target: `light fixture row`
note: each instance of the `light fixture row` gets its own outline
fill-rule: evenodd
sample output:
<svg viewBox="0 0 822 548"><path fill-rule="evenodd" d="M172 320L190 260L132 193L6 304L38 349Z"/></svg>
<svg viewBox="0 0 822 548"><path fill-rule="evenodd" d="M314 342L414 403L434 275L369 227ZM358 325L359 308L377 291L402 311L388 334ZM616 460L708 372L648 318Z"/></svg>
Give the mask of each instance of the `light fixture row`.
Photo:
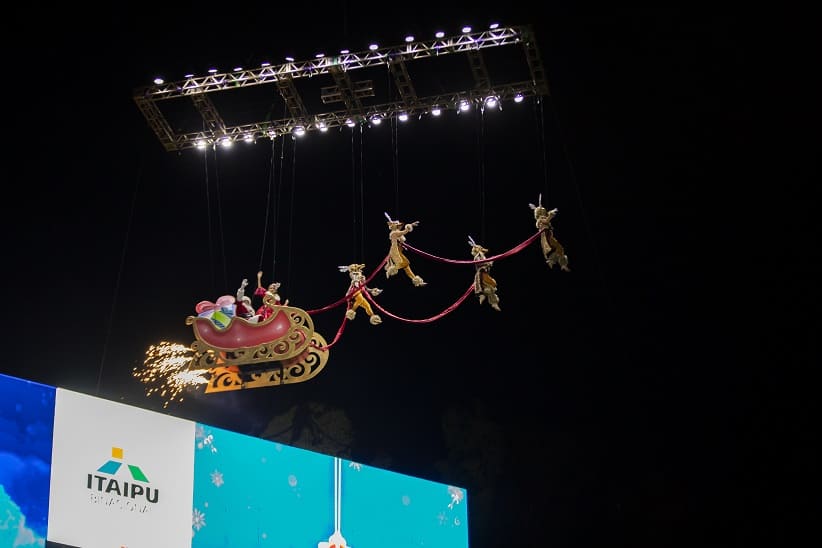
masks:
<svg viewBox="0 0 822 548"><path fill-rule="evenodd" d="M483 110L495 108L501 110L501 103L500 98L494 95L490 95L481 100L462 99L452 106L458 113L470 111L476 102ZM251 132L238 137L222 137L213 142L208 139L199 139L195 144L197 149L205 149L210 144L217 144L227 148L232 146L235 141L241 140L250 144L256 142L257 137ZM374 114L363 117L358 121L350 117L345 119L344 125L352 129L359 124L367 123L371 126L379 126L384 119L392 117L390 112L386 114ZM444 106L433 106L428 110L419 114L419 118L426 114L436 117L440 117L443 111L448 109ZM303 137L307 132L305 125L296 125L289 132L296 137ZM411 118L407 111L401 111L396 114L398 121L406 122ZM327 132L329 128L326 122L320 121L314 126L321 132ZM513 96L514 103L522 103L525 97L522 93L518 93ZM281 132L270 131L267 136L272 139L285 133Z"/></svg>
<svg viewBox="0 0 822 548"><path fill-rule="evenodd" d="M154 78L153 83L157 85L161 85L165 83L165 79L159 76ZM440 30L434 33L435 38L440 39L445 38L445 32ZM471 26L465 26L460 30L464 34L469 34L473 30ZM406 43L412 43L416 38L412 35L407 35L404 39ZM371 51L376 51L380 46L376 43L372 43L367 47ZM210 74L216 74L219 70L213 66L206 71ZM492 30L499 28L499 23L494 22L489 25L489 29ZM324 52L317 52L314 57L320 59L327 56ZM294 56L286 56L285 61L289 63L295 62ZM351 53L349 49L342 49L340 52L341 56ZM245 69L241 66L237 66L233 68L233 72L239 72ZM271 66L270 62L265 61L259 65L263 68ZM184 78L189 79L196 76L192 73L184 74Z"/></svg>

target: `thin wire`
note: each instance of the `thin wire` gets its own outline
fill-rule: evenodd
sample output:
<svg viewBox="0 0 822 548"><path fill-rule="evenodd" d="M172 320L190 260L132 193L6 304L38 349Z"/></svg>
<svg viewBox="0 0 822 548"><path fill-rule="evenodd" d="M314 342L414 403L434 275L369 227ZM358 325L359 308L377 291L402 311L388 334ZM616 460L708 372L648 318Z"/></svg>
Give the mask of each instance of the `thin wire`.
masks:
<svg viewBox="0 0 822 548"><path fill-rule="evenodd" d="M537 97L533 107L536 112L536 105L539 105L539 113L534 112L534 115L537 120L538 135L542 153L542 163L544 179L544 188L543 195L546 199L545 203L550 205L548 172L547 153L547 146L545 138L544 108L544 104L540 97Z"/></svg>
<svg viewBox="0 0 822 548"><path fill-rule="evenodd" d="M213 252L213 235L210 198L209 185L208 154L204 152L205 183L207 207L208 240L211 280L212 291L216 291L216 281Z"/></svg>
<svg viewBox="0 0 822 548"><path fill-rule="evenodd" d="M480 241L485 242L485 220L486 216L485 195L485 174L484 151L484 112L485 108L484 105L480 108L480 130L478 134L479 166L479 183L480 205Z"/></svg>
<svg viewBox="0 0 822 548"><path fill-rule="evenodd" d="M351 170L352 192L352 244L353 242L352 256L353 260L358 261L357 252L357 195L356 193L357 189L355 167L355 148L354 131L352 128L351 137Z"/></svg>
<svg viewBox="0 0 822 548"><path fill-rule="evenodd" d="M400 189L399 180L399 170L398 147L398 122L396 117L392 117L392 127L393 165L393 172L395 187L395 208L394 212L396 218L400 218L401 214L399 208L399 193Z"/></svg>
<svg viewBox="0 0 822 548"><path fill-rule="evenodd" d="M219 180L219 169L217 159L217 147L215 146L213 150L214 154L215 184L215 190L217 203L218 221L218 229L220 238L221 252L221 259L223 270L223 275L224 279L223 283L223 287L228 287L227 270L227 262L225 250L224 233L224 227L221 206L221 200Z"/></svg>
<svg viewBox="0 0 822 548"><path fill-rule="evenodd" d="M126 227L126 231L122 248L119 266L115 284L111 307L110 309L106 334L103 345L102 353L96 387L96 394L100 395L101 383L108 346L112 331L113 324L122 277L123 275L125 262L136 205L139 187L142 176L143 168L142 158L138 170Z"/></svg>
<svg viewBox="0 0 822 548"><path fill-rule="evenodd" d="M265 205L265 217L260 256L258 267L258 271L262 269L268 230L268 226L271 207L271 198L274 179L275 163L274 164L275 154L275 147L276 141L272 139L270 166L267 195Z"/></svg>
<svg viewBox="0 0 822 548"><path fill-rule="evenodd" d="M360 241L361 247L361 253L360 257L364 259L365 253L364 204L364 171L365 171L363 163L363 127L362 123L359 124L360 146L360 217L361 237Z"/></svg>
<svg viewBox="0 0 822 548"><path fill-rule="evenodd" d="M286 286L293 295L294 293L291 283L292 261L293 228L294 222L294 209L296 190L296 159L297 141L296 137L292 137L293 144L292 147L292 161L291 194L289 220L288 241L288 257L286 279Z"/></svg>
<svg viewBox="0 0 822 548"><path fill-rule="evenodd" d="M277 183L277 202L275 212L275 218L273 242L272 270L271 275L271 280L275 281L275 273L277 258L277 241L279 233L280 211L280 205L282 201L283 177L284 150L285 144L285 138L280 139L280 159L279 180Z"/></svg>

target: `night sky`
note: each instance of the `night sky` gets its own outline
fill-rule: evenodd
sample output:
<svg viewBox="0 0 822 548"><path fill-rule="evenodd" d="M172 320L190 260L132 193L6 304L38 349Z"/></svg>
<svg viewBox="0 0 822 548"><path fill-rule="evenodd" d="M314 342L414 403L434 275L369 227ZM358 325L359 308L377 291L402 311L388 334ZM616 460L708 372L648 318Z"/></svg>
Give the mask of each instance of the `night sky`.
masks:
<svg viewBox="0 0 822 548"><path fill-rule="evenodd" d="M761 169L781 148L758 157L749 125L760 107L744 81L751 62L748 22L738 15L671 9L590 10L546 6L545 16L514 5L410 7L407 14L390 4L339 2L315 7L209 8L195 4L82 14L66 6L53 10L17 9L6 49L12 51L6 115L12 131L4 156L4 279L12 313L4 326L1 372L259 436L273 416L310 401L345 411L353 426L351 457L392 470L469 488L473 546L746 546L765 538L780 544L794 531L812 498L802 484L817 466L809 383L798 382L818 361L819 315L803 320L819 304L819 262L803 251L817 242L809 201L790 196L790 215L770 217L759 209L792 192L774 182L755 187ZM408 32L427 37L440 27L455 35L465 23L481 29L491 22L534 26L552 96L486 111L352 130L343 129L222 150L165 152L132 100L132 91L162 74L170 82L191 71L313 57L315 52L400 43ZM469 298L455 312L431 324L410 324L383 317L383 325L370 326L362 313L347 327L320 376L303 384L210 395L193 392L165 409L132 375L148 346L164 340L189 344L194 336L184 322L198 301L234 293L243 278L281 281L281 296L307 311L342 297L349 280L336 266L363 261L369 273L389 250L384 215L420 223L407 243L438 256L469 259L469 234L495 254L508 250L536 232L530 208L541 193L544 205L560 209L553 226L570 259L571 273L547 268L536 243L493 265L502 312ZM473 267L443 264L409 253L413 268L429 285L415 289L404 276L374 278L381 305L409 319L432 316L456 300L471 283ZM460 455L450 453L443 426L453 416L469 443ZM314 317L316 329L331 341L341 320L342 308ZM794 161L781 174L796 182L803 165ZM780 116L798 115L799 107L786 101ZM224 99L220 104L242 116L245 107ZM810 234L801 240L782 237L794 231ZM427 74L441 84L449 74Z"/></svg>

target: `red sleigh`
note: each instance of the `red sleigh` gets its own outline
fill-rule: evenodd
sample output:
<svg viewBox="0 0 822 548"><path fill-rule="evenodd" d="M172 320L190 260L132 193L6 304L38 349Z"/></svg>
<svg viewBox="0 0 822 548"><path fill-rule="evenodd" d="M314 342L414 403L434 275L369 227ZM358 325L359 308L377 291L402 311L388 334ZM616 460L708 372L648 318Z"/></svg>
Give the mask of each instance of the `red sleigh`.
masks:
<svg viewBox="0 0 822 548"><path fill-rule="evenodd" d="M327 362L328 350L322 336L314 331L313 319L303 310L295 307L277 305L272 307L274 312L262 322L253 323L239 317L232 317L225 327L221 328L208 317L188 316L185 324L191 325L196 339L190 346L194 354L191 363L191 369L208 369L209 383L205 392L210 392L302 382L316 376Z"/></svg>

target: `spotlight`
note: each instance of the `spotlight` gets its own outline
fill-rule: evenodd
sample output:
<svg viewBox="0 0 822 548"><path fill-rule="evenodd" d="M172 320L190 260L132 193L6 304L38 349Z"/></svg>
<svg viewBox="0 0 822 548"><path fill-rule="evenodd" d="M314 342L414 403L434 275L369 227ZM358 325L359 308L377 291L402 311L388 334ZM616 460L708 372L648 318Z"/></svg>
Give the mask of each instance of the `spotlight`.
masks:
<svg viewBox="0 0 822 548"><path fill-rule="evenodd" d="M323 53L317 53L315 56L315 58L321 58L325 57L325 54Z"/></svg>
<svg viewBox="0 0 822 548"><path fill-rule="evenodd" d="M261 67L266 67L270 66L270 62L269 62L266 61L261 63Z"/></svg>
<svg viewBox="0 0 822 548"><path fill-rule="evenodd" d="M345 124L349 127L353 128L356 124L355 123L352 119L348 118L350 119L346 119Z"/></svg>
<svg viewBox="0 0 822 548"><path fill-rule="evenodd" d="M245 134L244 141L247 143L252 143L254 142L254 138L253 135L249 134L247 134L246 136Z"/></svg>
<svg viewBox="0 0 822 548"><path fill-rule="evenodd" d="M205 149L207 143L203 140L199 140L195 142L197 149Z"/></svg>
<svg viewBox="0 0 822 548"><path fill-rule="evenodd" d="M494 22L489 25L489 28L493 30L499 27L499 23Z"/></svg>
<svg viewBox="0 0 822 548"><path fill-rule="evenodd" d="M371 122L375 125L380 125L382 121L381 117L379 116L375 116L371 118Z"/></svg>
<svg viewBox="0 0 822 548"><path fill-rule="evenodd" d="M233 69L234 72L238 72L243 70L243 67L239 66L238 66Z"/></svg>
<svg viewBox="0 0 822 548"><path fill-rule="evenodd" d="M293 130L294 135L299 136L303 136L306 132L304 127L302 126L296 126Z"/></svg>
<svg viewBox="0 0 822 548"><path fill-rule="evenodd" d="M294 57L288 56L284 58L286 59L285 60L290 63L295 61Z"/></svg>
<svg viewBox="0 0 822 548"><path fill-rule="evenodd" d="M462 28L462 32L466 34L471 32L472 30L473 29L469 26L465 26Z"/></svg>
<svg viewBox="0 0 822 548"><path fill-rule="evenodd" d="M374 43L373 43L369 45L369 50L374 51L378 49L379 48L378 44Z"/></svg>
<svg viewBox="0 0 822 548"><path fill-rule="evenodd" d="M413 35L409 35L405 37L405 41L410 43L414 41L414 37Z"/></svg>
<svg viewBox="0 0 822 548"><path fill-rule="evenodd" d="M229 148L233 145L233 141L231 139L225 138L220 141L220 145L224 147L225 148Z"/></svg>
<svg viewBox="0 0 822 548"><path fill-rule="evenodd" d="M400 113L398 117L399 120L404 122L408 120L408 118L409 118L407 113L403 112L404 113Z"/></svg>
<svg viewBox="0 0 822 548"><path fill-rule="evenodd" d="M162 85L164 82L163 78L159 77L157 77L152 81L157 85Z"/></svg>
<svg viewBox="0 0 822 548"><path fill-rule="evenodd" d="M323 122L319 122L318 125L318 129L322 132L327 132L328 129L325 123Z"/></svg>
<svg viewBox="0 0 822 548"><path fill-rule="evenodd" d="M486 106L491 108L496 107L498 103L497 98L493 96L490 96L486 98L485 102Z"/></svg>
<svg viewBox="0 0 822 548"><path fill-rule="evenodd" d="M340 51L340 55L341 54L345 55L350 53L351 52L347 49L344 49Z"/></svg>
<svg viewBox="0 0 822 548"><path fill-rule="evenodd" d="M217 68L209 68L208 71L208 73L213 74L217 72Z"/></svg>
<svg viewBox="0 0 822 548"><path fill-rule="evenodd" d="M470 103L466 100L462 100L459 104L459 110L464 112L469 110L470 108Z"/></svg>
<svg viewBox="0 0 822 548"><path fill-rule="evenodd" d="M441 112L441 109L438 107L434 107L433 109L432 107L431 114L434 116L440 116Z"/></svg>
<svg viewBox="0 0 822 548"><path fill-rule="evenodd" d="M435 33L435 37L438 38L443 38L445 35L446 34L442 31L438 31Z"/></svg>
<svg viewBox="0 0 822 548"><path fill-rule="evenodd" d="M184 75L184 78L189 79L194 77L194 74L190 73Z"/></svg>
<svg viewBox="0 0 822 548"><path fill-rule="evenodd" d="M518 103L522 102L524 98L522 94L521 93L517 93L514 98L514 100L517 104Z"/></svg>

